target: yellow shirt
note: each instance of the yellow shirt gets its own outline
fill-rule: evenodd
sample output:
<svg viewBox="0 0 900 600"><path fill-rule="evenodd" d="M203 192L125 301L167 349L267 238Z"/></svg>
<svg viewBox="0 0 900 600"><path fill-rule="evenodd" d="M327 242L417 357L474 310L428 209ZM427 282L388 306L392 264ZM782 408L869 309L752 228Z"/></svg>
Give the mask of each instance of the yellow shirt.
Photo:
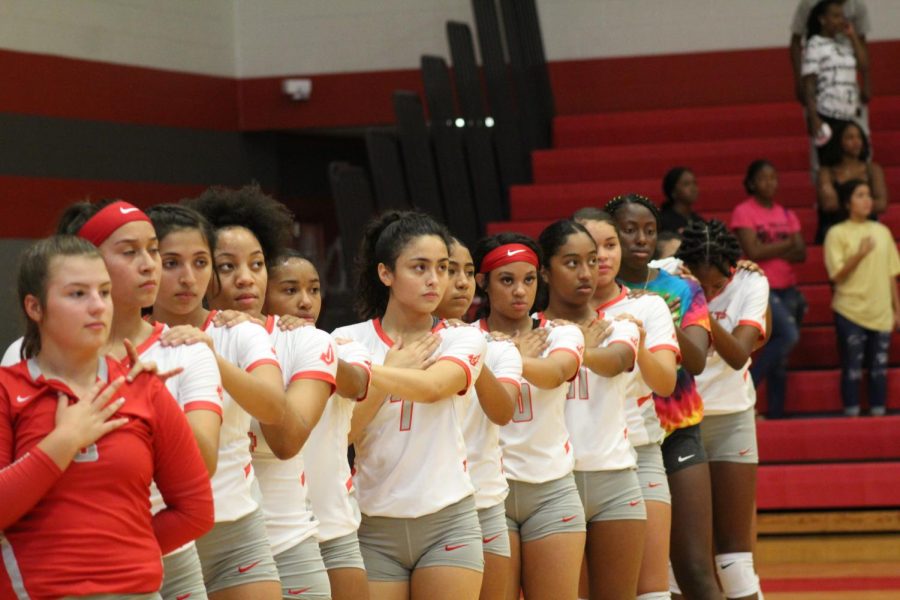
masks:
<svg viewBox="0 0 900 600"><path fill-rule="evenodd" d="M875 246L859 263L855 269L840 283L835 284L832 305L833 310L856 324L873 331L892 331L894 327L891 286L895 285L895 278L900 272L900 258L891 232L886 226L874 221L859 223L846 220L829 229L824 242L825 265L830 278L840 271L848 259L858 252L861 240L867 236L872 236Z"/></svg>

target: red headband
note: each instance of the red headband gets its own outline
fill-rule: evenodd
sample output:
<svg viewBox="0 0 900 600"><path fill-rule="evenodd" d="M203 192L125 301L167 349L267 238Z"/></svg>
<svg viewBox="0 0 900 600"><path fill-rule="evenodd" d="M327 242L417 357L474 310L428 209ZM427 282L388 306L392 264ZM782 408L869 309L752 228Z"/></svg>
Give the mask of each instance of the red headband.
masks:
<svg viewBox="0 0 900 600"><path fill-rule="evenodd" d="M116 230L129 222L140 221L151 222L148 216L140 209L125 201L118 200L106 206L85 222L78 232L78 236L91 242L96 246L101 245Z"/></svg>
<svg viewBox="0 0 900 600"><path fill-rule="evenodd" d="M480 273L485 274L490 272L499 267L516 262L525 262L530 264L536 268L539 268L539 263L537 255L532 249L525 245L516 243L512 243L503 245L490 251L482 260Z"/></svg>

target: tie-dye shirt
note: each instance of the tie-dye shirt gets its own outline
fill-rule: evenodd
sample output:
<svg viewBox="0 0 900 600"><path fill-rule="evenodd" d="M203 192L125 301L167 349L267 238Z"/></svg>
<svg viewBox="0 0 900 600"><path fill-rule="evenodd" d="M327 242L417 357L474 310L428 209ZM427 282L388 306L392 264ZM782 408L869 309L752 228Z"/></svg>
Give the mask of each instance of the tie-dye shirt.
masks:
<svg viewBox="0 0 900 600"><path fill-rule="evenodd" d="M695 281L672 275L660 269L658 276L647 284L646 289L659 295L668 302L675 296L680 297L680 308L674 319L675 325L682 329L692 326L699 326L711 333L707 303L702 290ZM653 395L657 414L661 424L667 435L676 430L700 423L703 417L703 404L697 390L694 376L679 364L677 371L676 387L672 395L667 397ZM625 282L627 286L637 290L645 287L642 283Z"/></svg>

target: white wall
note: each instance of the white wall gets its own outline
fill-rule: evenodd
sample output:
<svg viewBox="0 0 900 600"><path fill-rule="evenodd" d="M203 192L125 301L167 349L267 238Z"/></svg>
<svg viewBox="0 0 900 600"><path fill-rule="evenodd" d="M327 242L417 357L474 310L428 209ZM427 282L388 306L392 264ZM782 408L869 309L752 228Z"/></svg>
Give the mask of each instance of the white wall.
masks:
<svg viewBox="0 0 900 600"><path fill-rule="evenodd" d="M235 75L234 0L0 0L0 48L92 60L230 77Z"/></svg>
<svg viewBox="0 0 900 600"><path fill-rule="evenodd" d="M0 0L0 48L216 75L248 77L415 68L422 53L448 54L444 25L449 19L473 22L470 0ZM796 0L537 0L548 58L555 60L781 46L787 44L789 24ZM900 0L866 0L874 23L871 39L900 39Z"/></svg>

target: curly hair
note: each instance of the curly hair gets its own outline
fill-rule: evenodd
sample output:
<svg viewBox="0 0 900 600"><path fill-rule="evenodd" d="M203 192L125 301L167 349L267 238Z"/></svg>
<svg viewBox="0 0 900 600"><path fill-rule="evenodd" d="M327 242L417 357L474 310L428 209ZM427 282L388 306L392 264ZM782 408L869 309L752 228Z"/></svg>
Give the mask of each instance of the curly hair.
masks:
<svg viewBox="0 0 900 600"><path fill-rule="evenodd" d="M616 196L605 205L603 210L614 218L618 210L624 206L633 204L637 204L649 210L652 214L657 222L657 227L660 219L660 213L658 207L648 198L636 193L630 193L622 195Z"/></svg>
<svg viewBox="0 0 900 600"><path fill-rule="evenodd" d="M355 304L358 315L363 319L383 316L390 296L390 291L381 281L378 275L377 265L381 263L394 270L398 256L411 241L422 236L433 235L439 237L449 249L452 244L452 239L446 228L423 211L389 211L370 221L363 235L356 259L357 298Z"/></svg>
<svg viewBox="0 0 900 600"><path fill-rule="evenodd" d="M681 236L682 242L675 256L680 259L690 268L707 265L716 267L724 276L728 277L742 254L741 247L737 239L723 222L714 219L707 222L693 221L683 230Z"/></svg>
<svg viewBox="0 0 900 600"><path fill-rule="evenodd" d="M480 273L483 260L488 253L501 246L509 244L521 244L532 250L538 258L538 272L544 263L543 253L540 247L532 238L516 232L504 232L482 238L477 244L472 254L476 273ZM485 273L484 278L484 287L476 287L476 295L481 300L476 318L486 317L490 312L489 299L485 291L489 282L491 273ZM538 276L538 289L536 295L536 299L542 296L543 281Z"/></svg>
<svg viewBox="0 0 900 600"><path fill-rule="evenodd" d="M209 188L196 198L183 200L182 204L197 211L206 218L217 232L222 229L232 227L243 227L252 232L259 242L264 255L268 260L278 254L291 238L293 215L285 205L264 193L256 183L237 189L215 186Z"/></svg>

